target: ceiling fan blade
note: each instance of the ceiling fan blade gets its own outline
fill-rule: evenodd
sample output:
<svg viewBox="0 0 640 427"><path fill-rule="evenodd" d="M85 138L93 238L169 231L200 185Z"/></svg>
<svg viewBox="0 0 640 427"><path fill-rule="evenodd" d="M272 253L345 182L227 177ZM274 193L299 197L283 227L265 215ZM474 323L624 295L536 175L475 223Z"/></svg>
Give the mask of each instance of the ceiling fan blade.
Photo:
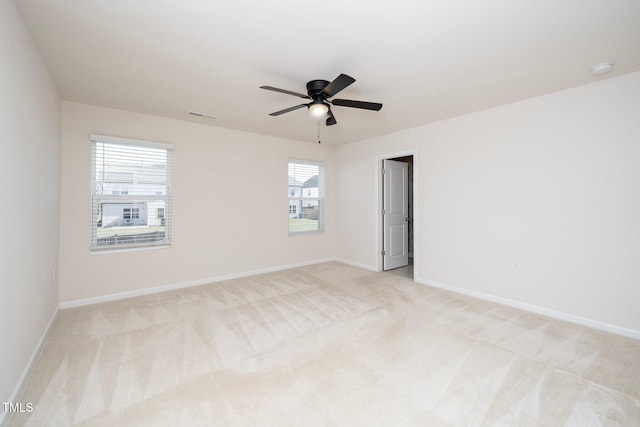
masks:
<svg viewBox="0 0 640 427"><path fill-rule="evenodd" d="M308 106L307 104L302 104L298 105L291 107L278 111L268 114L271 116L278 116L282 114L290 112Z"/></svg>
<svg viewBox="0 0 640 427"><path fill-rule="evenodd" d="M335 95L344 89L348 86L355 82L355 79L345 74L341 74L325 87L322 91L327 97L331 97Z"/></svg>
<svg viewBox="0 0 640 427"><path fill-rule="evenodd" d="M376 103L359 101L351 100L339 99L335 99L330 102L334 105L348 107L363 109L378 111L384 106L380 103Z"/></svg>
<svg viewBox="0 0 640 427"><path fill-rule="evenodd" d="M328 116L326 120L326 126L331 126L337 124L337 122L331 110L329 108L328 115Z"/></svg>
<svg viewBox="0 0 640 427"><path fill-rule="evenodd" d="M282 89L269 86L260 86L261 89L264 89L282 93L295 96L302 98L309 99L311 99L311 97L307 95L295 92Z"/></svg>

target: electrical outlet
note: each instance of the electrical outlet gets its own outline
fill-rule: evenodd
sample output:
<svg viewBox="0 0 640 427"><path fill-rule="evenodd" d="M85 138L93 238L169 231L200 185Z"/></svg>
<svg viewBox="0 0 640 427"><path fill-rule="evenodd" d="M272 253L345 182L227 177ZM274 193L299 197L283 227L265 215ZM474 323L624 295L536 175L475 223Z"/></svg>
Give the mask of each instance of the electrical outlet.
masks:
<svg viewBox="0 0 640 427"><path fill-rule="evenodd" d="M517 273L521 272L520 271L520 264L516 262L513 262L512 265L512 272Z"/></svg>

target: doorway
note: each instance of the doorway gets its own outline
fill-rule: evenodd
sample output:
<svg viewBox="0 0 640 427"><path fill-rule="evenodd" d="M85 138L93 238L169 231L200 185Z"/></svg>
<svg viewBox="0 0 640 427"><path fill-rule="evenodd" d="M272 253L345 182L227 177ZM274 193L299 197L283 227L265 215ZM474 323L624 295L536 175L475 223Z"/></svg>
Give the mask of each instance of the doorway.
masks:
<svg viewBox="0 0 640 427"><path fill-rule="evenodd" d="M382 191L381 198L382 252L382 270L392 273L413 278L414 251L414 154L381 158L381 185Z"/></svg>

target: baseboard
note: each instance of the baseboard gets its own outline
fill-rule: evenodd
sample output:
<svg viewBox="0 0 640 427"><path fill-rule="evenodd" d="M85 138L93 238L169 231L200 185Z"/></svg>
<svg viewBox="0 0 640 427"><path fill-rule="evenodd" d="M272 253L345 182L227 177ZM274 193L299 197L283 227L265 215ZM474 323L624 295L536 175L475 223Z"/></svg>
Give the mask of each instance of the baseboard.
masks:
<svg viewBox="0 0 640 427"><path fill-rule="evenodd" d="M25 380L29 375L38 356L42 348L42 346L55 319L60 308L56 307L46 327L27 362L23 371L17 382L15 388L7 401L15 403L20 396L22 392ZM5 418L8 413L4 411L4 408L0 408L0 427L5 419Z"/></svg>
<svg viewBox="0 0 640 427"><path fill-rule="evenodd" d="M376 272L377 270L375 266L373 266L366 264L341 258L333 258L334 261L349 265L355 267L370 271Z"/></svg>
<svg viewBox="0 0 640 427"><path fill-rule="evenodd" d="M415 277L414 281L418 283L442 289L488 301L557 319L600 330L631 338L640 340L640 331L626 328L587 318L542 307L481 292L471 290L420 277Z"/></svg>
<svg viewBox="0 0 640 427"><path fill-rule="evenodd" d="M137 290L118 293L103 296L60 302L59 309L65 309L79 307L145 295L207 284L251 276L279 271L311 265L332 261L337 261L334 257L329 258L315 259L301 262L283 265L218 276L199 279L177 283L145 288Z"/></svg>

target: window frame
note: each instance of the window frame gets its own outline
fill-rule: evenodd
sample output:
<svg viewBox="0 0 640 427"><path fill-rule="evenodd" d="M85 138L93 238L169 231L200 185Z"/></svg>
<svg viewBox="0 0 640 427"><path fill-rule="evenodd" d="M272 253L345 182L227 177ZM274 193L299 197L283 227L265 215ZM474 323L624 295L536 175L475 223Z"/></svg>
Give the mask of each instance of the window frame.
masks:
<svg viewBox="0 0 640 427"><path fill-rule="evenodd" d="M287 187L289 211L288 215L292 214L291 209L292 203L295 199L294 210L293 214L304 214L304 209L306 202L317 202L318 210L318 228L311 230L292 230L290 222L291 217L289 215L288 232L289 236L324 233L326 222L326 180L327 170L326 163L322 161L316 161L296 159L289 159L287 165ZM305 188L301 187L298 196L291 196L292 191L290 190L289 179L290 176L289 171L292 164L295 165L312 166L316 166L320 168L318 172L318 195L313 197L305 196ZM310 190L306 193L309 194Z"/></svg>
<svg viewBox="0 0 640 427"><path fill-rule="evenodd" d="M91 172L90 239L90 252L95 253L101 253L117 251L156 249L171 246L172 238L172 185L173 163L173 152L175 148L173 144L92 134L88 137L91 144L91 161L90 168ZM165 194L155 194L131 195L129 191L118 191L119 194L101 194L98 189L99 185L103 185L106 181L97 179L97 159L96 148L98 144L120 145L135 148L152 148L166 151L165 180L161 185ZM137 241L125 243L109 244L99 244L98 227L102 227L102 221L98 224L100 216L104 209L103 204L108 203L115 204L119 203L130 204L129 208L131 221L140 219L142 212L139 205L143 203L151 203L159 200L164 201L164 218L162 219L164 230L163 238L156 241ZM144 211L148 218L150 209L145 207Z"/></svg>

